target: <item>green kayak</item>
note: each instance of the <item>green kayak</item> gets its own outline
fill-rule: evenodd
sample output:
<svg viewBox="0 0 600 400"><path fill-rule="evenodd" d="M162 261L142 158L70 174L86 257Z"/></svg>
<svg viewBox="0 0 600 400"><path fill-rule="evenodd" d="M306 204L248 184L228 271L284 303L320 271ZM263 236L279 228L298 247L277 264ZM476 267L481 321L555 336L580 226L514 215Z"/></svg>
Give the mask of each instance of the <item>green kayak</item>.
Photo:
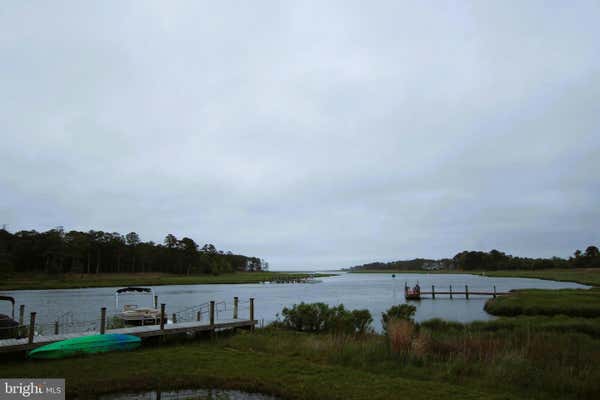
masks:
<svg viewBox="0 0 600 400"><path fill-rule="evenodd" d="M114 351L122 351L135 349L141 345L141 339L135 336L122 334L106 334L102 335L96 335L84 336L53 343L32 350L28 353L28 357L38 359L56 359L85 354L90 354Z"/></svg>

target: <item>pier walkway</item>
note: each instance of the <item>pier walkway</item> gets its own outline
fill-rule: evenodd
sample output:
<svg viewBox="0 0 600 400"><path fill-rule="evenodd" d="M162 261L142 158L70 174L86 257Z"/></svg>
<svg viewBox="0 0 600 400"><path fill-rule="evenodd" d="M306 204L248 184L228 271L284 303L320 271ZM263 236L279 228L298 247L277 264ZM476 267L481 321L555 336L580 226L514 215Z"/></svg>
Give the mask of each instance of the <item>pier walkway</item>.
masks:
<svg viewBox="0 0 600 400"><path fill-rule="evenodd" d="M240 328L252 329L256 325L257 321L238 319L225 319L217 321L211 325L210 321L196 321L166 324L161 330L161 325L149 325L115 329L109 329L104 332L107 334L125 334L137 336L141 338L145 338L178 334L220 330ZM28 338L12 339L6 339L0 340L0 353L27 351L48 344L68 339L85 336L96 335L100 332L91 332L84 332L43 336L34 336L31 343Z"/></svg>
<svg viewBox="0 0 600 400"><path fill-rule="evenodd" d="M108 321L115 318L108 316L106 307L100 308L100 318L96 324L94 320L88 321L56 320L51 324L36 325L36 312L30 312L30 321L28 325L24 325L24 305L20 305L18 326L7 327L5 332L0 332L5 339L0 339L0 353L18 352L30 350L47 344L80 337L101 334L122 334L133 335L141 338L160 337L171 335L202 332L212 332L239 328L253 330L258 322L254 316L254 297L247 301L240 301L238 297L234 297L231 318L218 318L229 309L224 301L212 301L185 308L172 314L172 318L168 320L166 312L166 304L162 303L158 306L158 296L154 296L155 309L160 310L160 314L154 319L152 324L142 324L141 326L109 327ZM249 314L247 318L240 318L239 309L248 307ZM53 334L46 334L49 327Z"/></svg>

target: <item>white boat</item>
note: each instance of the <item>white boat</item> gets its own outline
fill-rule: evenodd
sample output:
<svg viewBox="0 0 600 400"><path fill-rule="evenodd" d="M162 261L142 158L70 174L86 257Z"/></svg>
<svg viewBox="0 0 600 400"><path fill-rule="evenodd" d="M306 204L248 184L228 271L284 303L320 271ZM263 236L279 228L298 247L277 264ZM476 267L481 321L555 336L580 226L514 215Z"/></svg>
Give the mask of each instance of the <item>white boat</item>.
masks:
<svg viewBox="0 0 600 400"><path fill-rule="evenodd" d="M10 296L0 296L0 301L9 301L12 305L12 312L11 316L0 314L0 339L13 338L18 336L19 327L19 323L14 320L15 306L15 299Z"/></svg>
<svg viewBox="0 0 600 400"><path fill-rule="evenodd" d="M154 325L160 323L160 310L153 307L141 307L136 304L124 304L122 310L116 314L116 317L128 325ZM119 296L125 294L151 295L150 303L154 297L154 293L151 288L133 287L119 288L115 293L116 309L119 310Z"/></svg>

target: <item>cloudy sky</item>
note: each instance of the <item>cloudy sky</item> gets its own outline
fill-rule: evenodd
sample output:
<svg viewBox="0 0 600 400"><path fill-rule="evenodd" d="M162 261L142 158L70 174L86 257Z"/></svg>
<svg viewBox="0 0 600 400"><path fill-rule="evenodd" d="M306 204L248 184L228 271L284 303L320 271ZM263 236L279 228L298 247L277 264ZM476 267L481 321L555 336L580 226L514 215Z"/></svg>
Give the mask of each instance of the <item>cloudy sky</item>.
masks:
<svg viewBox="0 0 600 400"><path fill-rule="evenodd" d="M14 0L0 4L0 222L12 230L53 228L138 232L144 240L162 241L166 233L192 237L199 243L214 243L218 248L265 258L274 268L341 267L378 260L452 256L461 249L500 250L524 256L565 256L600 239L600 1L485 1L446 3L438 1L244 2L161 1L31 2Z"/></svg>

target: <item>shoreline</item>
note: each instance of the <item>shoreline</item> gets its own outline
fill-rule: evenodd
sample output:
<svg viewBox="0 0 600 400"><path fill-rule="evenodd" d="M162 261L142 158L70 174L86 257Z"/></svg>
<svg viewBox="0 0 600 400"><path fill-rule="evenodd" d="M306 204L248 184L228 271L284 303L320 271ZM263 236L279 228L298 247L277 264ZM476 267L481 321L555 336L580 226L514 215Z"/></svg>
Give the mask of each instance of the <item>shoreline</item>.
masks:
<svg viewBox="0 0 600 400"><path fill-rule="evenodd" d="M471 271L457 270L440 270L434 271L412 270L371 270L345 271L349 273L361 274L366 273L375 273L379 274L383 273L392 274L423 274L440 275L455 274L476 275L489 277L524 278L537 279L564 282L571 282L596 287L600 286L600 268L581 268L577 269L551 269L529 270L475 270Z"/></svg>
<svg viewBox="0 0 600 400"><path fill-rule="evenodd" d="M37 290L75 289L111 287L140 286L190 285L205 284L251 284L275 281L280 279L287 280L329 277L337 274L270 272L236 272L217 275L179 275L160 273L88 274L64 274L54 275L46 274L16 275L2 279L0 285L0 291Z"/></svg>

